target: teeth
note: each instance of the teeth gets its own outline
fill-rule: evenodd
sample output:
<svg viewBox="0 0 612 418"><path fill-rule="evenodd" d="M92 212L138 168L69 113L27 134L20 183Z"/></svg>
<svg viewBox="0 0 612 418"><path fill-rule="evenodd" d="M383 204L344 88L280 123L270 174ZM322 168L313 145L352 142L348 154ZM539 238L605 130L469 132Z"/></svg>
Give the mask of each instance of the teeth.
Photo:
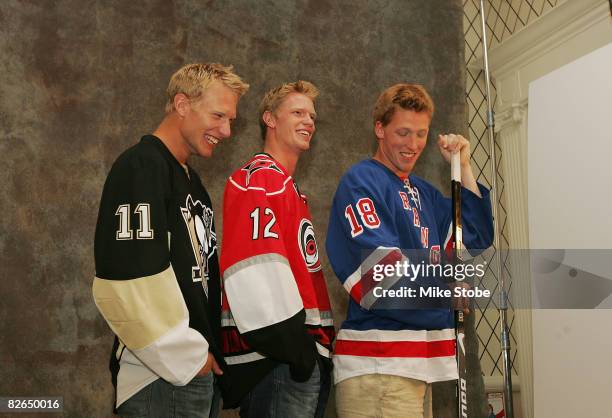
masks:
<svg viewBox="0 0 612 418"><path fill-rule="evenodd" d="M215 145L220 141L218 139L214 137L209 135L205 135L205 139L210 143L208 144Z"/></svg>
<svg viewBox="0 0 612 418"><path fill-rule="evenodd" d="M310 133L308 131L304 130L298 130L297 132L302 135L309 136L310 136Z"/></svg>

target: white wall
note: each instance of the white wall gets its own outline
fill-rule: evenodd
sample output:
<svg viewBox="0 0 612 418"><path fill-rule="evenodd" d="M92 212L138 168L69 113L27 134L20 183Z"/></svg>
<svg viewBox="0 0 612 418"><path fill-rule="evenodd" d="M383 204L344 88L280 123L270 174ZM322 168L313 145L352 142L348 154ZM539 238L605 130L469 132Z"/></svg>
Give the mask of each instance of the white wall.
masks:
<svg viewBox="0 0 612 418"><path fill-rule="evenodd" d="M612 43L529 83L528 139L528 186L529 240L531 248L552 249L612 249ZM533 310L533 323L534 417L548 418L609 416L610 395L612 391L612 310ZM581 270L594 272L595 263L575 256L563 263L577 267L580 276ZM599 260L596 273L612 278L611 267L605 268L612 260Z"/></svg>

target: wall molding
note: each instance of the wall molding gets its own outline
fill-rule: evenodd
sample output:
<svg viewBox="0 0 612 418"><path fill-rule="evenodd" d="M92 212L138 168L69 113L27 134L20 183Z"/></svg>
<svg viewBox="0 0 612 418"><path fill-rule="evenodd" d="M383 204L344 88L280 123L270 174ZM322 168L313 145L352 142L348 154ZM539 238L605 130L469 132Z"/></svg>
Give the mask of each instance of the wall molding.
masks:
<svg viewBox="0 0 612 418"><path fill-rule="evenodd" d="M498 133L510 128L517 128L526 122L528 106L528 99L524 99L517 103L512 103L503 110L495 113L495 132Z"/></svg>
<svg viewBox="0 0 612 418"><path fill-rule="evenodd" d="M514 68L524 66L548 51L555 48L600 22L610 18L610 13L607 1L603 0L566 0L518 31L498 45L489 50L489 64L499 76L507 72L512 72ZM478 53L468 64L469 68L478 70L484 68L482 53Z"/></svg>

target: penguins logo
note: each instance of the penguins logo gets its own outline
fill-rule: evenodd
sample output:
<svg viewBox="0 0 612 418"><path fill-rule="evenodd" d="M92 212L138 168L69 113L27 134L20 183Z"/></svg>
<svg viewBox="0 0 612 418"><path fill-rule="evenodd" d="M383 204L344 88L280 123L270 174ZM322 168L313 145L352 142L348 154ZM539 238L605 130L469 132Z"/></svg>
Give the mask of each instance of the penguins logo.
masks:
<svg viewBox="0 0 612 418"><path fill-rule="evenodd" d="M298 243L303 257L309 272L315 272L321 270L321 265L319 260L318 249L312 224L308 219L302 219L298 233Z"/></svg>
<svg viewBox="0 0 612 418"><path fill-rule="evenodd" d="M192 267L192 280L195 282L201 282L207 295L208 289L207 283L209 271L208 259L213 256L216 250L216 234L212 231L213 223L213 211L198 200L194 202L190 194L186 199L185 207L181 207L181 212L187 228L193 251L196 262L196 265Z"/></svg>

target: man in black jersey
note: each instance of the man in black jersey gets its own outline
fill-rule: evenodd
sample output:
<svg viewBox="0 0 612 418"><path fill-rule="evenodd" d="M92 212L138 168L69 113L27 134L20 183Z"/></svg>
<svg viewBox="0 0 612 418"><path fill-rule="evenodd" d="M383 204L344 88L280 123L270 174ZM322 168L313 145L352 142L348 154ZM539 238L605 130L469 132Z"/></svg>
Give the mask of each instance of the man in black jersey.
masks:
<svg viewBox="0 0 612 418"><path fill-rule="evenodd" d="M231 69L218 64L190 64L177 71L171 78L167 92L166 115L156 130L119 156L107 177L101 200L95 238L96 275L93 285L95 304L116 336L110 366L116 393L115 407L121 416L157 417L208 416L213 398L213 373L220 375L224 365L220 349L220 280L213 211L210 199L198 176L186 163L191 154L209 158L217 144L230 136L230 124L235 119L237 102L249 87Z"/></svg>

